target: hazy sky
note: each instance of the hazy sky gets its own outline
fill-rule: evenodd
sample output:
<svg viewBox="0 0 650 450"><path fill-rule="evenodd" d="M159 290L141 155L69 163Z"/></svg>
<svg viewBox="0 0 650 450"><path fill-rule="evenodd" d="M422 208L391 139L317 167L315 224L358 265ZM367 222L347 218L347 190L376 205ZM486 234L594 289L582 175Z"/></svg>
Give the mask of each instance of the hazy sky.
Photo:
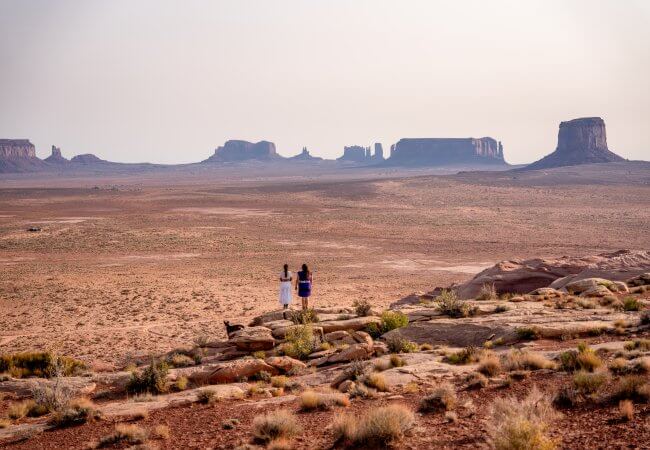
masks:
<svg viewBox="0 0 650 450"><path fill-rule="evenodd" d="M206 158L227 139L271 140L282 155L293 155L306 145L315 155L338 157L344 145L383 143L386 150L401 137L492 137L502 140L508 162L527 163L555 150L559 121L585 116L602 116L606 121L610 149L629 159L650 159L650 0L435 1L333 0L237 0L227 1L95 0L61 1L0 0L0 138L30 138L41 157L48 156L52 143L62 148L64 156L92 152L103 158L117 161L192 162Z"/></svg>

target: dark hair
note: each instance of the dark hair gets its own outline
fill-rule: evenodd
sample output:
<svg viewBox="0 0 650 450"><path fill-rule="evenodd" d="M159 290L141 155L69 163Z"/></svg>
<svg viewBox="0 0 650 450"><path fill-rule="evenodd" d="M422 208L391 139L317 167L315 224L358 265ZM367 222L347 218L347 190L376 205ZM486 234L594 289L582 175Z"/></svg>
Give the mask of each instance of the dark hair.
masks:
<svg viewBox="0 0 650 450"><path fill-rule="evenodd" d="M285 278L288 277L288 264L285 263L283 267L284 271Z"/></svg>
<svg viewBox="0 0 650 450"><path fill-rule="evenodd" d="M307 265L303 263L302 266L302 271L307 275L311 274L310 273L309 269Z"/></svg>

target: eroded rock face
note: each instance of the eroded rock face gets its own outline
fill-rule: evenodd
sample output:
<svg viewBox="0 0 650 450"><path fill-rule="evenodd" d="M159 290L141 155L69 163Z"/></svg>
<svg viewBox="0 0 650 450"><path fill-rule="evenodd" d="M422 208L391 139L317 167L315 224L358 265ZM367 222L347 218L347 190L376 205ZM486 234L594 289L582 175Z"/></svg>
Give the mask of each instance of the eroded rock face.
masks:
<svg viewBox="0 0 650 450"><path fill-rule="evenodd" d="M324 158L312 156L306 147L303 147L301 153L290 158L291 160L298 161L322 161L323 159Z"/></svg>
<svg viewBox="0 0 650 450"><path fill-rule="evenodd" d="M0 158L4 159L23 158L35 158L35 146L27 139L0 139Z"/></svg>
<svg viewBox="0 0 650 450"><path fill-rule="evenodd" d="M224 145L217 148L212 156L203 162L233 162L249 160L268 160L282 157L277 154L275 144L268 141L262 141L255 143L242 140L229 140Z"/></svg>
<svg viewBox="0 0 650 450"><path fill-rule="evenodd" d="M560 123L557 148L554 152L526 167L526 169L537 169L584 164L593 163L602 163L620 161L625 160L608 149L607 145L605 123L601 117L591 117L572 120Z"/></svg>
<svg viewBox="0 0 650 450"><path fill-rule="evenodd" d="M70 162L69 160L63 157L60 148L56 147L57 146L52 145L51 155L45 159L46 162L52 164L66 164Z"/></svg>
<svg viewBox="0 0 650 450"><path fill-rule="evenodd" d="M221 364L208 374L198 375L194 378L201 378L196 381L203 381L211 384L230 383L252 377L263 371L273 375L277 375L279 370L260 359L250 358L248 359L240 359Z"/></svg>
<svg viewBox="0 0 650 450"><path fill-rule="evenodd" d="M248 351L271 350L275 345L275 340L270 329L262 326L256 326L254 327L248 327L233 333L229 341L237 347L237 349L244 351Z"/></svg>
<svg viewBox="0 0 650 450"><path fill-rule="evenodd" d="M544 287L562 288L563 284L553 283L557 280L568 276L566 283L582 279L598 277L616 281L625 280L650 270L650 251L640 251L620 250L620 251L583 257L563 257L555 259L539 259L502 261L478 274L472 279L458 286L456 290L460 298L467 299L476 297L484 284L493 284L498 293L526 293Z"/></svg>
<svg viewBox="0 0 650 450"><path fill-rule="evenodd" d="M345 146L343 155L337 159L340 161L364 162L369 159L369 149L356 145L351 146Z"/></svg>
<svg viewBox="0 0 650 450"><path fill-rule="evenodd" d="M410 138L400 139L392 148L391 154L388 160L390 163L404 165L428 165L432 166L462 164L505 164L502 144L489 136L481 138Z"/></svg>

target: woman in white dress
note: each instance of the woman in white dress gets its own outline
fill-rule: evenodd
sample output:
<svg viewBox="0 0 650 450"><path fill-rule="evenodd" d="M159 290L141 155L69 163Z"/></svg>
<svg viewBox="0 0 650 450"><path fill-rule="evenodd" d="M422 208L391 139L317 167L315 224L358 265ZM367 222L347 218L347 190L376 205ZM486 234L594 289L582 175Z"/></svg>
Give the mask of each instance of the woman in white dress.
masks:
<svg viewBox="0 0 650 450"><path fill-rule="evenodd" d="M283 309L287 309L291 303L292 299L292 294L291 290L292 286L292 273L288 269L288 264L284 264L283 269L280 275L280 287L279 302L283 305Z"/></svg>

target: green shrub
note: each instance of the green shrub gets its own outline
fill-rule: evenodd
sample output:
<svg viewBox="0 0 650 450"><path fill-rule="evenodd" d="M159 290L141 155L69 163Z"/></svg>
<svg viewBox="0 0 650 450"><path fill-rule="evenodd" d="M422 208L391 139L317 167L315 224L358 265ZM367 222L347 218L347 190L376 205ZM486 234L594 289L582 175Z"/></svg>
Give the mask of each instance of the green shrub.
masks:
<svg viewBox="0 0 650 450"><path fill-rule="evenodd" d="M371 305L367 300L363 299L358 299L353 302L353 306L357 315L358 316L363 317L368 316L371 312L372 307Z"/></svg>
<svg viewBox="0 0 650 450"><path fill-rule="evenodd" d="M407 326L409 322L408 317L404 314L400 312L396 311L384 311L381 316L381 330L383 334L395 329Z"/></svg>
<svg viewBox="0 0 650 450"><path fill-rule="evenodd" d="M386 338L386 342L389 352L394 353L409 353L416 352L420 349L418 345L398 335L390 335Z"/></svg>
<svg viewBox="0 0 650 450"><path fill-rule="evenodd" d="M163 361L152 361L150 365L140 372L134 370L131 374L131 378L127 384L127 391L131 393L141 393L146 392L152 394L158 394L166 392L168 387L166 378L169 370L167 363Z"/></svg>
<svg viewBox="0 0 650 450"><path fill-rule="evenodd" d="M592 394L597 392L607 380L607 374L602 372L590 373L582 370L575 373L573 380L573 383L578 392L582 394Z"/></svg>
<svg viewBox="0 0 650 450"><path fill-rule="evenodd" d="M299 325L305 325L319 322L318 316L312 307L308 309L304 310L292 311L289 315L290 320L294 322L294 324Z"/></svg>
<svg viewBox="0 0 650 450"><path fill-rule="evenodd" d="M42 377L49 378L55 376L71 376L77 374L86 367L83 362L70 357L56 355L51 352L25 352L20 353L0 355L0 372L10 372L15 378L32 377Z"/></svg>
<svg viewBox="0 0 650 450"><path fill-rule="evenodd" d="M457 352L451 354L446 357L446 361L452 364L461 365L469 364L478 361L478 352L476 348L472 346L469 346Z"/></svg>
<svg viewBox="0 0 650 450"><path fill-rule="evenodd" d="M642 305L640 301L634 297L625 297L623 300L623 309L626 311L639 311L642 307Z"/></svg>
<svg viewBox="0 0 650 450"><path fill-rule="evenodd" d="M291 357L299 359L304 359L315 350L316 346L315 338L312 326L308 325L302 325L290 329L285 336L285 343L283 347L283 350L285 354Z"/></svg>
<svg viewBox="0 0 650 450"><path fill-rule="evenodd" d="M455 291L443 290L439 296L437 296L435 300L437 308L444 314L450 316L448 317L457 318L468 317L476 314L478 310L477 308L471 308L468 303L459 299Z"/></svg>
<svg viewBox="0 0 650 450"><path fill-rule="evenodd" d="M101 418L101 413L90 400L83 399L72 400L68 406L60 411L55 412L51 419L48 422L56 427L64 427L81 424L94 421Z"/></svg>

